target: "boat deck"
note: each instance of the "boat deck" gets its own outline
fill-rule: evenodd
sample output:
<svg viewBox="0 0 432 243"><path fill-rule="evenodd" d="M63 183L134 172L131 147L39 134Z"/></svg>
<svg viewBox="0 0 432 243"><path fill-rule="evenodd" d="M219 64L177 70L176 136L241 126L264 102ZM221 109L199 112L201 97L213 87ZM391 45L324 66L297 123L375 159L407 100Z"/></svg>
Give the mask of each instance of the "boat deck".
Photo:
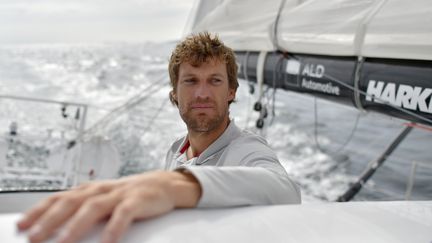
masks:
<svg viewBox="0 0 432 243"><path fill-rule="evenodd" d="M200 209L176 210L169 214L153 219L138 222L133 225L122 241L127 243L142 242L162 243L167 242L244 242L252 243L257 242L318 242L322 243L355 242L390 242L394 243L411 242L421 242L428 243L432 242L432 201L390 201L386 202L359 202L337 203L312 203L297 205L263 206L230 208L222 209ZM49 195L49 193L0 193L1 208L0 225L2 241L12 243L27 242L25 234L16 232L15 223L19 217L22 210L28 207L38 200ZM86 237L80 242L98 242L103 224L102 222Z"/></svg>

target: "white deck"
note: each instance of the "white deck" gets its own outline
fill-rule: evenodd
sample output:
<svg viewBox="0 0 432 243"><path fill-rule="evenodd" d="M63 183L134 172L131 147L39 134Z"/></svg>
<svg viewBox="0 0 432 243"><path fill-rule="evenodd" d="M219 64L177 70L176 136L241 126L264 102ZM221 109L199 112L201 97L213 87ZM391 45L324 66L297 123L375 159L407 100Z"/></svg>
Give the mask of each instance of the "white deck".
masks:
<svg viewBox="0 0 432 243"><path fill-rule="evenodd" d="M394 201L392 202L361 202L339 203L312 203L300 205L292 205L249 207L204 210L200 209L182 210L177 210L167 215L154 219L135 223L122 241L127 243L138 242L150 242L154 243L171 242L245 242L249 243L260 242L327 242L331 243L346 242L393 242L413 242L432 243L432 201ZM21 242L27 242L24 234L16 233L15 223L20 213L4 213L7 211L12 212L18 210L22 205L15 204L14 210L7 210L12 198L18 198L25 199L25 197L39 198L47 195L25 193L17 197L21 193L5 195L0 194L2 213L0 217L0 229L2 237L2 242L16 243ZM102 223L81 242L98 242Z"/></svg>

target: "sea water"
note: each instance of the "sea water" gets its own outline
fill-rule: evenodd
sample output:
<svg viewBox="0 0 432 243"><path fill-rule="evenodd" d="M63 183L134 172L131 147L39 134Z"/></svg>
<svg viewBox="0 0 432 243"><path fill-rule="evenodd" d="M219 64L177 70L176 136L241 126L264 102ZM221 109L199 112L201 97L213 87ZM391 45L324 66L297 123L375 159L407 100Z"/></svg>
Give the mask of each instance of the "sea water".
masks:
<svg viewBox="0 0 432 243"><path fill-rule="evenodd" d="M168 102L169 83L167 65L170 52L174 46L174 42L137 44L115 43L92 45L9 45L0 47L0 95L20 96L81 103L88 105L85 128L98 127L86 133L87 139L92 136L103 136L111 140L119 152L122 165L118 175L125 175L162 168L166 151L171 142L185 134L186 129L175 107ZM252 110L258 96L257 92L250 94L251 86L257 86L241 79L235 102L231 105L230 116L238 126L260 134L266 138L290 176L301 186L303 197L306 201L322 200L331 201L342 195L367 167L369 162L377 158L404 127L405 121L373 113L363 113L353 108L308 96L285 91L268 89L263 100L269 114L265 121L264 129L257 129L255 125L259 114ZM32 167L31 173L46 170L44 184L61 187L63 183L54 183L55 179L67 176L71 165L64 162L68 141L77 136L79 123L76 119L78 110L75 106L22 101L0 98L1 166ZM409 198L415 200L432 199L432 154L430 150L432 142L432 132L415 128L363 188L354 200L387 200L406 199L408 181L412 178L413 188ZM21 145L11 148L10 129L13 122L17 124ZM18 178L0 186L6 188L25 186L30 188L42 182L33 181L27 186Z"/></svg>

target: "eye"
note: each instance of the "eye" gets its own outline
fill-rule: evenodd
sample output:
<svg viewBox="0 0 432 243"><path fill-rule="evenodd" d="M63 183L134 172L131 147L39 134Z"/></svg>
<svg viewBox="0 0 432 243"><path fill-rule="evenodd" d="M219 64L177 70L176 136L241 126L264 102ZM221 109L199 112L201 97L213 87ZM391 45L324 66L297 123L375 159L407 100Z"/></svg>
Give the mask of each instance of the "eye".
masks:
<svg viewBox="0 0 432 243"><path fill-rule="evenodd" d="M214 78L211 80L212 84L216 84L217 85L223 82L222 81L222 80L218 78Z"/></svg>
<svg viewBox="0 0 432 243"><path fill-rule="evenodd" d="M196 80L192 78L188 79L184 79L183 82L184 83L190 85L188 84L192 84L196 83Z"/></svg>

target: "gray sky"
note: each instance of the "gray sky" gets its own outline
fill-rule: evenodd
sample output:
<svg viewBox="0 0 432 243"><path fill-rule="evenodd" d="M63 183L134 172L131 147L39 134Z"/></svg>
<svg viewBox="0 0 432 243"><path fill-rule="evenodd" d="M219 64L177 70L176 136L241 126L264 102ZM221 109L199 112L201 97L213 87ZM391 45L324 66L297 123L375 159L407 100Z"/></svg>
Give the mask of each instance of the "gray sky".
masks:
<svg viewBox="0 0 432 243"><path fill-rule="evenodd" d="M192 0L1 0L0 5L0 43L50 43L54 42L63 43L79 43L113 41L129 41L133 42L146 41L158 41L178 39L182 36L191 8L196 1Z"/></svg>

